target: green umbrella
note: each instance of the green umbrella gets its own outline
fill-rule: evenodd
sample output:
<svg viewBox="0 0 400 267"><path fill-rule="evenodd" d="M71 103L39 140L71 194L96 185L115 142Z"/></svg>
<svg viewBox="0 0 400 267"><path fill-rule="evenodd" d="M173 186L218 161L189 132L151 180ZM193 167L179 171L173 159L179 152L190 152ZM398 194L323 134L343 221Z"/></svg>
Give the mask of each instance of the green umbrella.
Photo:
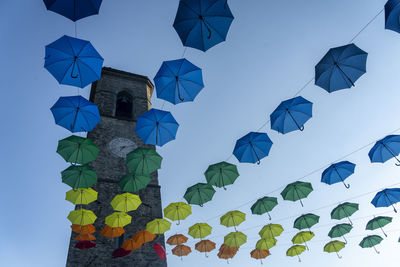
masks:
<svg viewBox="0 0 400 267"><path fill-rule="evenodd" d="M200 238L201 239L206 237L211 234L212 228L211 226L206 223L197 223L195 224L189 228L188 234L192 236L192 237L196 239Z"/></svg>
<svg viewBox="0 0 400 267"><path fill-rule="evenodd" d="M57 153L60 155L68 162L76 164L81 164L83 165L93 161L97 158L99 152L99 148L88 138L80 137L73 135L63 139L58 142Z"/></svg>
<svg viewBox="0 0 400 267"><path fill-rule="evenodd" d="M379 244L380 244L383 239L383 238L377 235L371 235L366 237L358 244L363 248L374 248L374 249L377 254L381 253L374 247Z"/></svg>
<svg viewBox="0 0 400 267"><path fill-rule="evenodd" d="M301 261L301 260L299 256L301 254L306 250L306 247L301 245L295 245L291 247L287 250L286 255L292 257L297 256L299 261L300 263Z"/></svg>
<svg viewBox="0 0 400 267"><path fill-rule="evenodd" d="M311 229L310 228L319 222L319 219L320 217L314 214L310 213L306 214L304 214L297 218L294 223L294 228L299 229L297 230L309 229L310 233L311 231Z"/></svg>
<svg viewBox="0 0 400 267"><path fill-rule="evenodd" d="M332 227L332 228L328 234L329 237L334 238L343 237L344 240L347 245L347 241L345 237L343 236L348 233L353 229L352 225L345 223L342 224L339 224Z"/></svg>
<svg viewBox="0 0 400 267"><path fill-rule="evenodd" d="M259 234L261 238L265 239L269 239L274 238L281 235L281 234L284 230L282 226L278 224L267 224L269 225L265 225L260 231Z"/></svg>
<svg viewBox="0 0 400 267"><path fill-rule="evenodd" d="M335 240L328 243L324 246L324 251L330 253L331 253L335 252L338 258L342 258L338 253L339 251L345 247L345 243L340 241Z"/></svg>
<svg viewBox="0 0 400 267"><path fill-rule="evenodd" d="M285 186L287 187L281 192L281 194L284 200L286 200L295 201L300 200L301 205L304 206L301 200L302 199L307 197L313 190L311 183L298 181Z"/></svg>
<svg viewBox="0 0 400 267"><path fill-rule="evenodd" d="M161 168L162 157L157 153L155 149L145 148L138 148L126 155L126 165L131 171L135 173L144 175L148 175L157 170Z"/></svg>
<svg viewBox="0 0 400 267"><path fill-rule="evenodd" d="M246 214L242 213L244 212L236 211L231 211L229 212L228 212L220 218L220 224L225 226L227 227L231 227L233 226L236 232L236 226L240 225L246 218Z"/></svg>
<svg viewBox="0 0 400 267"><path fill-rule="evenodd" d="M123 176L119 182L119 185L121 189L125 192L135 193L136 192L147 187L147 186L151 180L150 176L144 175L136 174L132 172L127 174Z"/></svg>
<svg viewBox="0 0 400 267"><path fill-rule="evenodd" d="M307 249L308 250L309 250L308 246L306 242L309 241L315 236L313 232L305 231L304 231L297 233L292 239L292 243L295 244L300 244L304 243Z"/></svg>
<svg viewBox="0 0 400 267"><path fill-rule="evenodd" d="M202 207L204 203L210 201L215 193L214 189L211 185L203 183L197 183L186 190L184 197L186 201L190 204L194 204L198 205Z"/></svg>
<svg viewBox="0 0 400 267"><path fill-rule="evenodd" d="M224 244L228 246L229 247L239 247L245 243L247 242L247 236L241 232L232 232L230 233L224 237Z"/></svg>
<svg viewBox="0 0 400 267"><path fill-rule="evenodd" d="M335 219L340 220L347 217L347 218L352 226L353 224L349 217L357 211L358 211L359 205L356 203L352 203L346 202L339 205L331 211L331 219Z"/></svg>
<svg viewBox="0 0 400 267"><path fill-rule="evenodd" d="M392 222L392 217L382 216L378 216L380 217L375 217L367 223L366 228L366 230L375 230L379 228L380 228L384 235L387 237L387 234L383 231L383 227Z"/></svg>
<svg viewBox="0 0 400 267"><path fill-rule="evenodd" d="M85 165L81 166L75 166L73 165L61 172L62 178L62 182L70 186L74 189L83 188L88 188L97 183L97 175L95 171L89 167Z"/></svg>
<svg viewBox="0 0 400 267"><path fill-rule="evenodd" d="M209 166L205 173L205 176L208 184L210 184L220 188L223 187L226 191L226 185L228 185L233 184L238 177L239 175L236 165L231 164L226 162L222 162L212 165Z"/></svg>
<svg viewBox="0 0 400 267"><path fill-rule="evenodd" d="M263 215L261 214L267 213L269 217L270 221L271 219L271 217L269 213L276 205L277 207L278 201L277 203L277 198L273 197L264 197L259 199L252 205L251 209L252 213L252 214Z"/></svg>
<svg viewBox="0 0 400 267"><path fill-rule="evenodd" d="M275 246L277 242L277 239L273 238L268 238L270 239L261 238L263 239L258 240L256 244L256 248L260 250L268 250Z"/></svg>

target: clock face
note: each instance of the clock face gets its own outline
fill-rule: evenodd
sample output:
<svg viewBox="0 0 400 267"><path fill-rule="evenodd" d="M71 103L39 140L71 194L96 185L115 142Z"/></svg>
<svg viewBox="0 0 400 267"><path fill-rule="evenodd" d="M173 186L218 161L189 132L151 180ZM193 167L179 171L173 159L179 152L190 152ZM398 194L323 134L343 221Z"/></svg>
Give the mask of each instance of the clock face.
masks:
<svg viewBox="0 0 400 267"><path fill-rule="evenodd" d="M109 151L114 155L118 157L125 158L128 153L132 151L138 147L136 143L129 139L125 138L117 138L113 139L109 142L108 147Z"/></svg>

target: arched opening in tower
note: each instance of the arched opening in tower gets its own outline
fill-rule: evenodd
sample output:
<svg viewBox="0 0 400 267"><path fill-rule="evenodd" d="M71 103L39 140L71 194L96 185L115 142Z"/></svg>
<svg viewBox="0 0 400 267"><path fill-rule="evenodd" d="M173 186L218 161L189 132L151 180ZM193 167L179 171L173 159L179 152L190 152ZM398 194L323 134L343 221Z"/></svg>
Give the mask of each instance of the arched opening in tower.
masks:
<svg viewBox="0 0 400 267"><path fill-rule="evenodd" d="M116 110L115 116L118 118L127 119L132 119L133 103L133 98L128 92L124 91L118 93L117 97Z"/></svg>

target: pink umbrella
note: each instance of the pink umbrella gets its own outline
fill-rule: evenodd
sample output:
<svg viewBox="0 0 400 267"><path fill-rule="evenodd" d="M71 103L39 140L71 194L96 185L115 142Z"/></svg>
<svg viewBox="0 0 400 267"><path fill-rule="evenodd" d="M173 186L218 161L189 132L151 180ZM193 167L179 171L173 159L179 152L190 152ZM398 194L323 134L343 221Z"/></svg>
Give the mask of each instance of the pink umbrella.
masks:
<svg viewBox="0 0 400 267"><path fill-rule="evenodd" d="M153 246L154 251L155 251L160 259L165 260L166 260L166 253L164 247L157 243L154 243Z"/></svg>
<svg viewBox="0 0 400 267"><path fill-rule="evenodd" d="M79 241L75 246L75 248L82 249L88 249L92 248L96 246L96 243L92 241Z"/></svg>
<svg viewBox="0 0 400 267"><path fill-rule="evenodd" d="M115 258L122 257L126 256L132 252L130 250L126 250L122 248L118 248L114 250L112 254L112 257Z"/></svg>

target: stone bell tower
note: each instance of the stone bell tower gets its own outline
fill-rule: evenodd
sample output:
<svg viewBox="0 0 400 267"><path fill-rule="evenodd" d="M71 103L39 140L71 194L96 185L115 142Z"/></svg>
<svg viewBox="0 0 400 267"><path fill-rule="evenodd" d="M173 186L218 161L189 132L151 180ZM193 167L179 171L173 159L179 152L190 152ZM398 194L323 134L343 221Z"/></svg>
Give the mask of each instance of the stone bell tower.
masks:
<svg viewBox="0 0 400 267"><path fill-rule="evenodd" d="M86 207L94 212L98 218L94 224L96 228L96 247L86 250L80 250L73 247L78 242L73 240L76 234L72 232L66 267L92 266L101 267L121 266L150 267L167 266L166 262L158 258L153 249L153 242L159 243L164 246L164 236L160 235L152 242L146 244L141 248L122 258L111 258L112 251L120 246L124 240L131 238L137 232L146 228L146 223L156 218L162 218L162 211L160 191L157 171L151 174L152 179L149 185L138 193L143 202L137 210L128 213L132 218L132 223L124 227L125 233L122 237L112 239L101 236L100 230L105 226L105 217L114 212L110 203L116 194L123 193L118 185L120 178L129 171L125 164L125 155L138 147L145 147L154 148L154 146L145 145L135 133L136 122L138 117L151 108L150 100L154 87L147 77L105 67L102 71L101 79L92 84L90 100L98 106L102 120L88 136L100 149L98 159L89 165L98 173L98 183L92 188L98 192L98 200L90 204Z"/></svg>

